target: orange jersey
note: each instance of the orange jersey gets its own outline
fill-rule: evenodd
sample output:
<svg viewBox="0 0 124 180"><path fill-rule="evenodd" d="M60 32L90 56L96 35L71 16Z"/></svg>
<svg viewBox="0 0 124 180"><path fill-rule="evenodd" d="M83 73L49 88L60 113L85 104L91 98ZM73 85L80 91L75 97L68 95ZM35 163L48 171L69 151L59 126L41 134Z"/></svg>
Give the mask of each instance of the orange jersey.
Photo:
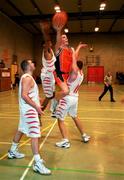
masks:
<svg viewBox="0 0 124 180"><path fill-rule="evenodd" d="M62 81L66 80L65 81L68 79L69 73L71 71L72 61L72 55L73 51L72 48L61 48L63 49L59 49L56 56L56 60L55 64L56 70L55 70L56 72L56 76Z"/></svg>

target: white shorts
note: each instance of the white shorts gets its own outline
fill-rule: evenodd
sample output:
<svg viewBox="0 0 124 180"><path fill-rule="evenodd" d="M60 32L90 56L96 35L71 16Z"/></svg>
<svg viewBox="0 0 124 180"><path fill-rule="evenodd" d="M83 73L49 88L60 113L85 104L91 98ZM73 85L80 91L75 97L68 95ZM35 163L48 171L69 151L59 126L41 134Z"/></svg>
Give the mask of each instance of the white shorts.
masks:
<svg viewBox="0 0 124 180"><path fill-rule="evenodd" d="M57 119L62 120L64 120L68 113L72 118L78 117L77 116L78 100L78 97L74 96L71 96L67 95L67 96L60 100L56 110L56 115Z"/></svg>
<svg viewBox="0 0 124 180"><path fill-rule="evenodd" d="M30 108L30 109L26 111L26 110L21 111L20 116L20 120L18 128L18 130L27 135L28 137L33 138L37 138L41 137L40 124L38 114L34 108Z"/></svg>
<svg viewBox="0 0 124 180"><path fill-rule="evenodd" d="M49 72L47 73L41 73L41 79L42 83L43 91L46 97L49 98L53 97L55 90L55 80L53 72Z"/></svg>

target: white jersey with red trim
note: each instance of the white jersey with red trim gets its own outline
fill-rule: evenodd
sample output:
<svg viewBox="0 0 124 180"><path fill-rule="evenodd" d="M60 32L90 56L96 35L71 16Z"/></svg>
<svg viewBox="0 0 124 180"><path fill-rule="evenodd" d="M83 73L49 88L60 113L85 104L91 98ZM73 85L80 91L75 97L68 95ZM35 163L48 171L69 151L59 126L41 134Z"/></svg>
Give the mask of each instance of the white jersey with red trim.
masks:
<svg viewBox="0 0 124 180"><path fill-rule="evenodd" d="M56 114L57 119L62 120L64 120L67 114L68 114L72 117L74 118L77 117L78 100L78 90L84 78L84 76L82 72L78 71L78 73L74 75L75 74L70 74L68 80L67 79L67 84L69 88L70 92L69 95L67 95L61 99L60 100L58 105L56 109L55 116ZM72 78L74 78L73 75L75 76L75 79Z"/></svg>
<svg viewBox="0 0 124 180"><path fill-rule="evenodd" d="M78 92L80 86L84 78L84 75L82 71L80 72L79 70L76 78L73 82L71 79L71 74L69 77L67 81L67 85L68 85L70 91L69 95L72 96L78 96L79 95Z"/></svg>
<svg viewBox="0 0 124 180"><path fill-rule="evenodd" d="M23 74L25 75L22 75L19 86L19 103L20 111L27 110L31 108L31 106L25 102L25 101L22 97L21 92L22 94L22 82L23 78L28 77L29 77L33 80L34 84L34 87L29 91L28 95L32 100L33 101L37 104L40 104L39 97L39 91L37 85L35 81L31 75L27 73Z"/></svg>
<svg viewBox="0 0 124 180"><path fill-rule="evenodd" d="M29 77L33 80L34 84L33 88L29 91L28 95L35 103L40 105L39 97L39 93L37 85L33 78L30 74L26 73L27 74L22 75L19 86L19 101L20 115L20 119L19 123L18 130L25 134L29 137L33 138L37 138L41 136L40 129L40 124L39 120L38 113L35 108L34 108L30 105L27 103L26 102L22 97L22 82L23 78L28 77Z"/></svg>
<svg viewBox="0 0 124 180"><path fill-rule="evenodd" d="M50 51L52 51L52 55L53 55L52 59L48 60L46 60L46 58L44 56L44 51L43 49L42 58L42 63L43 67L41 71L41 73L45 73L52 72L55 70L55 64L54 66L56 59L56 58L52 50Z"/></svg>

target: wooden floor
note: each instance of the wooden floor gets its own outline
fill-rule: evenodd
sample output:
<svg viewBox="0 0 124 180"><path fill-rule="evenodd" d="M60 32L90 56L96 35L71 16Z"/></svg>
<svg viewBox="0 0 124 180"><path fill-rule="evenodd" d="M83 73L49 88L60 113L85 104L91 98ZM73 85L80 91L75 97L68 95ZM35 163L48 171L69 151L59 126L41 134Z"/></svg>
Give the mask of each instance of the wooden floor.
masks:
<svg viewBox="0 0 124 180"><path fill-rule="evenodd" d="M32 169L32 155L30 145L30 140L26 137L23 138L20 144L20 151L26 154L26 158L19 160L16 159L12 160L7 159L7 152L9 148L14 134L18 124L18 89L14 90L5 92L0 92L0 180L17 180L21 179L32 180L37 180L41 179L46 180L92 180L124 180L124 105L120 102L124 94L124 86L115 86L114 91L116 103L109 102L109 94L105 96L101 102L98 101L98 97L101 92L103 87L100 85L83 85L81 88L79 104L79 115L84 127L84 130L91 136L91 140L88 144L84 144L81 142L80 135L73 123L70 117L66 117L66 124L68 128L71 145L71 149L60 149L55 146L55 142L61 139L56 120L51 119L48 109L45 114L42 118L43 123L42 132L42 137L40 141L40 152L43 157L46 161L47 165L52 171L52 176L42 176L33 172ZM42 94L41 89L39 94L43 95Z"/></svg>

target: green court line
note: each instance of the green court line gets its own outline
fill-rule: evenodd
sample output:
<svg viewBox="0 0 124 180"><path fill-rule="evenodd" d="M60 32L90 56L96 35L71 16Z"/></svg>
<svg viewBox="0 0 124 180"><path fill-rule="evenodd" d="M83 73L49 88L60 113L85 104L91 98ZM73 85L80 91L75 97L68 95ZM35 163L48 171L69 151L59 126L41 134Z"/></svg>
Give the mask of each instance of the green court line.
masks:
<svg viewBox="0 0 124 180"><path fill-rule="evenodd" d="M114 172L102 172L94 170L87 170L83 169L85 170L81 169L72 169L58 168L49 168L53 171L58 171L71 172L75 172L85 174L99 174L103 175L118 176L124 176L124 173ZM6 165L0 164L0 166L10 167L15 168L30 168L33 166L25 166L11 165Z"/></svg>

